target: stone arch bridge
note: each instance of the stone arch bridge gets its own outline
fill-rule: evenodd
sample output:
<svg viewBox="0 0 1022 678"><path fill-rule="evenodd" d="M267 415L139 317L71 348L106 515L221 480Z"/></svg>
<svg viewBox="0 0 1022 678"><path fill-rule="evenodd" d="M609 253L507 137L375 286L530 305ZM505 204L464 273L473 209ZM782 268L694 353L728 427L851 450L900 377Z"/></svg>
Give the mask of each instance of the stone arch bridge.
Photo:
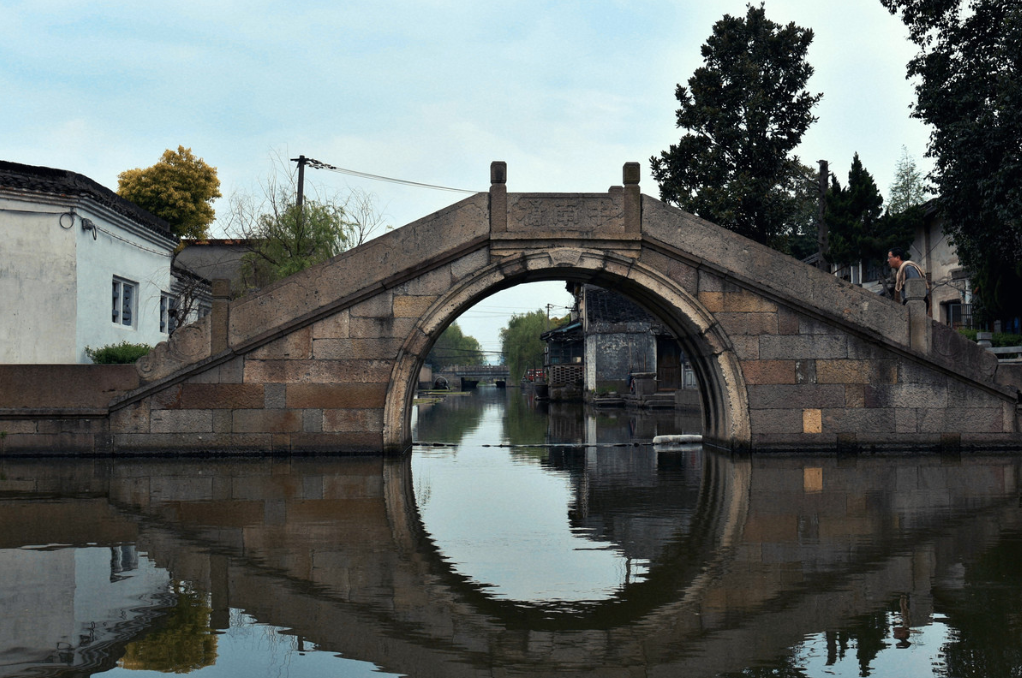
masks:
<svg viewBox="0 0 1022 678"><path fill-rule="evenodd" d="M225 281L216 282L213 315L182 329L138 363L136 372L110 387L90 410L20 410L4 402L0 429L8 429L4 453L56 448L99 453L200 452L405 452L411 446L410 411L420 367L435 339L461 313L491 293L522 283L543 280L581 281L614 288L643 305L673 331L689 356L701 386L704 437L708 444L729 449L908 449L1021 447L1019 398L1022 370L998 363L995 356L927 317L921 299L901 306L640 193L638 163L625 164L623 183L602 194L507 193L505 164L492 163L490 192L477 194L253 294L231 301Z"/></svg>

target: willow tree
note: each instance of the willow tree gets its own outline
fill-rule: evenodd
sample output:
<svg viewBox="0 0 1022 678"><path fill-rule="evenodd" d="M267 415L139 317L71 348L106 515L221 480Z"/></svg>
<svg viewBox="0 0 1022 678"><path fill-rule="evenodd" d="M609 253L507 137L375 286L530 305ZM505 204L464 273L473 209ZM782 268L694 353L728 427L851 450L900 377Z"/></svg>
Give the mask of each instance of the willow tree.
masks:
<svg viewBox="0 0 1022 678"><path fill-rule="evenodd" d="M543 367L544 343L539 337L547 328L547 317L543 309L524 314L515 314L509 320L507 326L501 329L500 333L502 352L505 362L508 366L511 380L520 380L528 368L539 368Z"/></svg>

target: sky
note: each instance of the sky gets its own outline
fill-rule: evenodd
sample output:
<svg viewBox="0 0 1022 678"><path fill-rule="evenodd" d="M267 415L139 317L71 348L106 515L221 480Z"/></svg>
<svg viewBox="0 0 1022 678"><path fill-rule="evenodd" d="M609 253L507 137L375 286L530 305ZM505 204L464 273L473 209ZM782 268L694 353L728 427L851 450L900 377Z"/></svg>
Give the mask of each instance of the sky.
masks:
<svg viewBox="0 0 1022 678"><path fill-rule="evenodd" d="M745 15L745 0L626 0L468 2L451 0L311 2L232 1L0 0L0 159L75 171L115 190L119 172L156 163L165 149L183 145L217 168L223 194L211 236L225 237L226 196L256 192L273 168L273 158L303 155L337 167L380 176L472 191L488 190L490 161L507 161L509 192L598 192L620 183L623 163L636 160L642 167L641 191L657 198L648 160L677 141L675 88L703 64L700 49L723 14ZM796 154L808 165L824 158L843 182L855 152L886 195L903 146L925 172L928 129L909 115L914 93L904 68L915 52L902 23L875 0L766 0L766 17L779 24L794 22L816 34L807 58L816 70L807 88L824 96ZM322 170L307 170L306 183L327 197L368 190L388 225L398 227L456 202L468 194L413 187ZM519 287L495 295L462 316L458 324L490 351L499 351L498 331L508 314L571 304L562 284L546 283L538 288Z"/></svg>

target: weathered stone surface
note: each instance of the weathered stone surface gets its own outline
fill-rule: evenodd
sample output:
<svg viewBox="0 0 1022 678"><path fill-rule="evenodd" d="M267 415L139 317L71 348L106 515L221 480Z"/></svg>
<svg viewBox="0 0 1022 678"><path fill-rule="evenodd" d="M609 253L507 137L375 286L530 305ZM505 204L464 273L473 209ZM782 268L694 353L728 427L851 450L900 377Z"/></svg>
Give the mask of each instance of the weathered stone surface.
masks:
<svg viewBox="0 0 1022 678"><path fill-rule="evenodd" d="M817 360L816 365L817 382L823 384L829 383L860 384L869 383L872 366L871 362L858 360Z"/></svg>
<svg viewBox="0 0 1022 678"><path fill-rule="evenodd" d="M186 452L193 453L206 451L253 452L270 452L270 434L249 434L179 433L159 434L151 433L149 434L115 434L113 442L116 449L135 452L161 452L170 455L176 455Z"/></svg>
<svg viewBox="0 0 1022 678"><path fill-rule="evenodd" d="M620 234L625 232L623 194L582 194L518 193L507 195L507 229L508 233L537 232L571 232L591 234Z"/></svg>
<svg viewBox="0 0 1022 678"><path fill-rule="evenodd" d="M70 419L58 418L42 420L37 423L37 432L41 434L86 434L101 433L106 430L108 423L107 418L76 418Z"/></svg>
<svg viewBox="0 0 1022 678"><path fill-rule="evenodd" d="M236 433L277 433L297 431L302 431L303 420L301 411L289 409L243 409L233 411L233 421L232 430Z"/></svg>
<svg viewBox="0 0 1022 678"><path fill-rule="evenodd" d="M751 360L743 363L743 372L747 384L796 384L795 361L761 361Z"/></svg>
<svg viewBox="0 0 1022 678"><path fill-rule="evenodd" d="M864 390L866 408L875 408L902 407L909 408L942 408L948 405L947 388L942 385L934 385L911 383L887 385L865 385Z"/></svg>
<svg viewBox="0 0 1022 678"><path fill-rule="evenodd" d="M751 314L756 313L775 313L777 310L777 305L773 302L766 299L757 294L742 289L733 292L729 291L724 293L722 310L726 312L743 313Z"/></svg>
<svg viewBox="0 0 1022 678"><path fill-rule="evenodd" d="M4 440L3 451L5 456L21 454L35 455L39 454L70 453L91 453L95 451L96 445L96 434L84 434L62 433L53 434L33 433L7 435Z"/></svg>
<svg viewBox="0 0 1022 678"><path fill-rule="evenodd" d="M817 374L817 361L813 360L798 360L794 361L795 367L795 383L802 384L814 384L818 383Z"/></svg>
<svg viewBox="0 0 1022 678"><path fill-rule="evenodd" d="M865 407L865 385L849 384L845 386L845 406L850 408Z"/></svg>
<svg viewBox="0 0 1022 678"><path fill-rule="evenodd" d="M114 411L110 415L110 431L114 433L147 433L150 429L150 399L145 399ZM5 424L0 422L0 430L5 429Z"/></svg>
<svg viewBox="0 0 1022 678"><path fill-rule="evenodd" d="M289 408L343 409L383 408L385 402L387 383L378 384L297 384L289 385L287 393L287 403Z"/></svg>
<svg viewBox="0 0 1022 678"><path fill-rule="evenodd" d="M225 409L213 410L213 433L231 433L233 426L233 415L231 410Z"/></svg>
<svg viewBox="0 0 1022 678"><path fill-rule="evenodd" d="M749 403L751 409L791 409L800 411L807 408L835 408L844 406L844 385L814 385L806 384L804 385L749 385Z"/></svg>
<svg viewBox="0 0 1022 678"><path fill-rule="evenodd" d="M303 431L309 433L323 432L323 410L319 409L302 409L303 417Z"/></svg>
<svg viewBox="0 0 1022 678"><path fill-rule="evenodd" d="M262 405L265 409L282 409L286 407L286 385L283 383L267 383L263 385L264 393L264 401Z"/></svg>
<svg viewBox="0 0 1022 678"><path fill-rule="evenodd" d="M895 424L897 433L914 433L918 432L919 428L918 424L919 420L919 411L911 408L897 408L895 411Z"/></svg>
<svg viewBox="0 0 1022 678"><path fill-rule="evenodd" d="M759 336L731 336L730 338L735 352L740 360L759 360L760 356L759 351Z"/></svg>
<svg viewBox="0 0 1022 678"><path fill-rule="evenodd" d="M0 408L103 408L116 396L139 386L139 377L134 365L0 365Z"/></svg>
<svg viewBox="0 0 1022 678"><path fill-rule="evenodd" d="M383 446L383 433L357 432L336 432L324 433L296 433L290 435L291 453L311 452L378 455Z"/></svg>
<svg viewBox="0 0 1022 678"><path fill-rule="evenodd" d="M342 431L346 432L351 431L382 432L383 426L383 414L381 409L331 409L323 411L323 430L329 432Z"/></svg>
<svg viewBox="0 0 1022 678"><path fill-rule="evenodd" d="M142 381L151 382L168 376L186 365L192 364L210 356L211 344L210 324L213 318L206 316L177 330L168 341L157 344L151 351L136 362L135 368Z"/></svg>
<svg viewBox="0 0 1022 678"><path fill-rule="evenodd" d="M1003 431L1002 411L994 408L962 408L947 408L944 412L943 430L947 432L970 433L999 433Z"/></svg>
<svg viewBox="0 0 1022 678"><path fill-rule="evenodd" d="M333 339L342 338L347 338L349 334L348 326L349 328L350 315L346 309L314 323L311 327L312 336L313 340L327 338Z"/></svg>
<svg viewBox="0 0 1022 678"><path fill-rule="evenodd" d="M798 334L800 325L800 315L792 309L786 306L778 305L778 309L777 313L778 323L777 333L784 335Z"/></svg>
<svg viewBox="0 0 1022 678"><path fill-rule="evenodd" d="M806 334L810 335L819 334L843 334L840 328L803 315L798 318L799 323L798 334Z"/></svg>
<svg viewBox="0 0 1022 678"><path fill-rule="evenodd" d="M393 304L394 312L394 316L400 318L412 318L417 319L423 315L436 300L437 296L395 296Z"/></svg>
<svg viewBox="0 0 1022 678"><path fill-rule="evenodd" d="M448 291L452 284L452 274L450 264L425 273L400 285L394 289L394 294L400 296L437 296Z"/></svg>
<svg viewBox="0 0 1022 678"><path fill-rule="evenodd" d="M467 254L450 264L450 269L452 281L458 281L472 275L490 263L490 255L489 248L485 248ZM447 292L451 286L447 283L447 286L443 287L432 293L437 294L441 294ZM410 294L417 293L409 290Z"/></svg>
<svg viewBox="0 0 1022 678"><path fill-rule="evenodd" d="M175 409L187 409L191 410L206 409L262 407L264 398L264 387L260 384L221 384L186 383L172 386L154 395L152 399L152 410Z"/></svg>
<svg viewBox="0 0 1022 678"><path fill-rule="evenodd" d="M803 432L809 434L815 434L822 433L822 410L814 408L804 409L802 414L803 428Z"/></svg>
<svg viewBox="0 0 1022 678"><path fill-rule="evenodd" d="M724 311L724 293L720 291L704 291L700 290L698 294L698 299L707 310L712 313L718 313Z"/></svg>
<svg viewBox="0 0 1022 678"><path fill-rule="evenodd" d="M404 410L420 359L443 327L467 307L496 290L521 282L564 277L619 289L659 315L667 327L681 335L706 389L708 438L725 445L816 448L828 445L874 449L896 446L1021 442L1015 396L1022 370L1000 369L992 356L929 320L918 322L911 346L906 309L657 201L642 197L641 234L621 231L603 209L637 202L634 183L605 194L506 194L512 217L501 233L490 234L490 195L481 194L230 304L229 348L210 356L210 320L183 327L134 371L135 384L95 396L99 415L112 400L114 415L86 421L84 410L44 417L9 435L66 441L84 451L151 450L158 452L248 449L263 451L381 451L403 452L411 441ZM0 367L0 395L35 417L25 398L3 380L6 367ZM632 209L629 223L637 227L640 210ZM0 418L13 415L0 401ZM42 408L58 402L46 396ZM921 344L918 329L929 332Z"/></svg>
<svg viewBox="0 0 1022 678"><path fill-rule="evenodd" d="M354 339L318 339L313 342L313 357L317 360L369 360L380 359L391 360L395 359L402 344L402 339L394 337L372 339L368 338Z"/></svg>
<svg viewBox="0 0 1022 678"><path fill-rule="evenodd" d="M761 336L760 341L760 357L767 360L778 359L800 360L809 359L838 359L847 357L847 342L845 336L827 335L808 335L786 336Z"/></svg>
<svg viewBox="0 0 1022 678"><path fill-rule="evenodd" d="M677 283L684 289L693 295L698 292L699 275L698 270L686 263L666 256L661 253L648 250L644 250L640 256L640 260L654 270L665 274Z"/></svg>
<svg viewBox="0 0 1022 678"><path fill-rule="evenodd" d="M878 434L895 432L895 410L890 408L875 409L871 408L833 408L823 410L823 425L825 430L829 432L840 433L844 432Z"/></svg>
<svg viewBox="0 0 1022 678"><path fill-rule="evenodd" d="M778 317L776 313L753 312L742 313L720 312L714 315L723 328L731 335L742 334L757 335L778 333Z"/></svg>
<svg viewBox="0 0 1022 678"><path fill-rule="evenodd" d="M152 410L150 429L151 433L197 433L212 432L212 411L208 409L182 409L178 410Z"/></svg>
<svg viewBox="0 0 1022 678"><path fill-rule="evenodd" d="M979 390L954 379L949 379L947 384L948 406L954 408L996 407L996 404L1002 402L1002 399L998 398L987 392Z"/></svg>
<svg viewBox="0 0 1022 678"><path fill-rule="evenodd" d="M305 327L256 349L246 355L246 359L308 359L312 357L312 331L310 327Z"/></svg>
<svg viewBox="0 0 1022 678"><path fill-rule="evenodd" d="M0 423L0 430L8 435L19 434L32 434L37 432L38 421L29 420L2 420ZM148 426L148 420L146 420L146 429Z"/></svg>
<svg viewBox="0 0 1022 678"><path fill-rule="evenodd" d="M417 322L417 318L405 317L401 318L395 317L370 317L362 318L352 317L349 326L350 337L355 338L377 339L382 338L392 338L403 339L409 335Z"/></svg>
<svg viewBox="0 0 1022 678"><path fill-rule="evenodd" d="M354 305L347 310L352 319L363 318L388 318L393 317L393 294L390 292L382 292L369 299Z"/></svg>
<svg viewBox="0 0 1022 678"><path fill-rule="evenodd" d="M246 381L254 384L265 383L328 383L351 382L383 382L389 379L393 363L386 360L323 360L294 361L288 360L248 361L246 365Z"/></svg>
<svg viewBox="0 0 1022 678"><path fill-rule="evenodd" d="M239 356L228 361L220 365L219 370L220 383L227 384L235 384L243 382L244 363L244 358Z"/></svg>

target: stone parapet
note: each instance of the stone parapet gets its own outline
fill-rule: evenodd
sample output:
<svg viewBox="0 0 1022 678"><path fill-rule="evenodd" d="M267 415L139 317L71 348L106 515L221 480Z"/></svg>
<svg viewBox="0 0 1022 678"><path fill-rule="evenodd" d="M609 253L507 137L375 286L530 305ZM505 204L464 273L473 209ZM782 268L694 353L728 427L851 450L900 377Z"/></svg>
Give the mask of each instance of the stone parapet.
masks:
<svg viewBox="0 0 1022 678"><path fill-rule="evenodd" d="M464 310L494 291L532 280L565 279L613 287L649 309L678 337L700 382L705 441L734 450L887 449L970 447L1022 448L1019 413L1022 373L920 312L919 290L907 289L908 306L896 304L637 192L638 165L625 165L622 186L597 194L507 193L506 165L493 164L490 189L232 303L224 281L217 281L213 315L181 328L134 366L0 366L0 438L0 454L404 453L410 447L409 410L423 359L440 333Z"/></svg>

